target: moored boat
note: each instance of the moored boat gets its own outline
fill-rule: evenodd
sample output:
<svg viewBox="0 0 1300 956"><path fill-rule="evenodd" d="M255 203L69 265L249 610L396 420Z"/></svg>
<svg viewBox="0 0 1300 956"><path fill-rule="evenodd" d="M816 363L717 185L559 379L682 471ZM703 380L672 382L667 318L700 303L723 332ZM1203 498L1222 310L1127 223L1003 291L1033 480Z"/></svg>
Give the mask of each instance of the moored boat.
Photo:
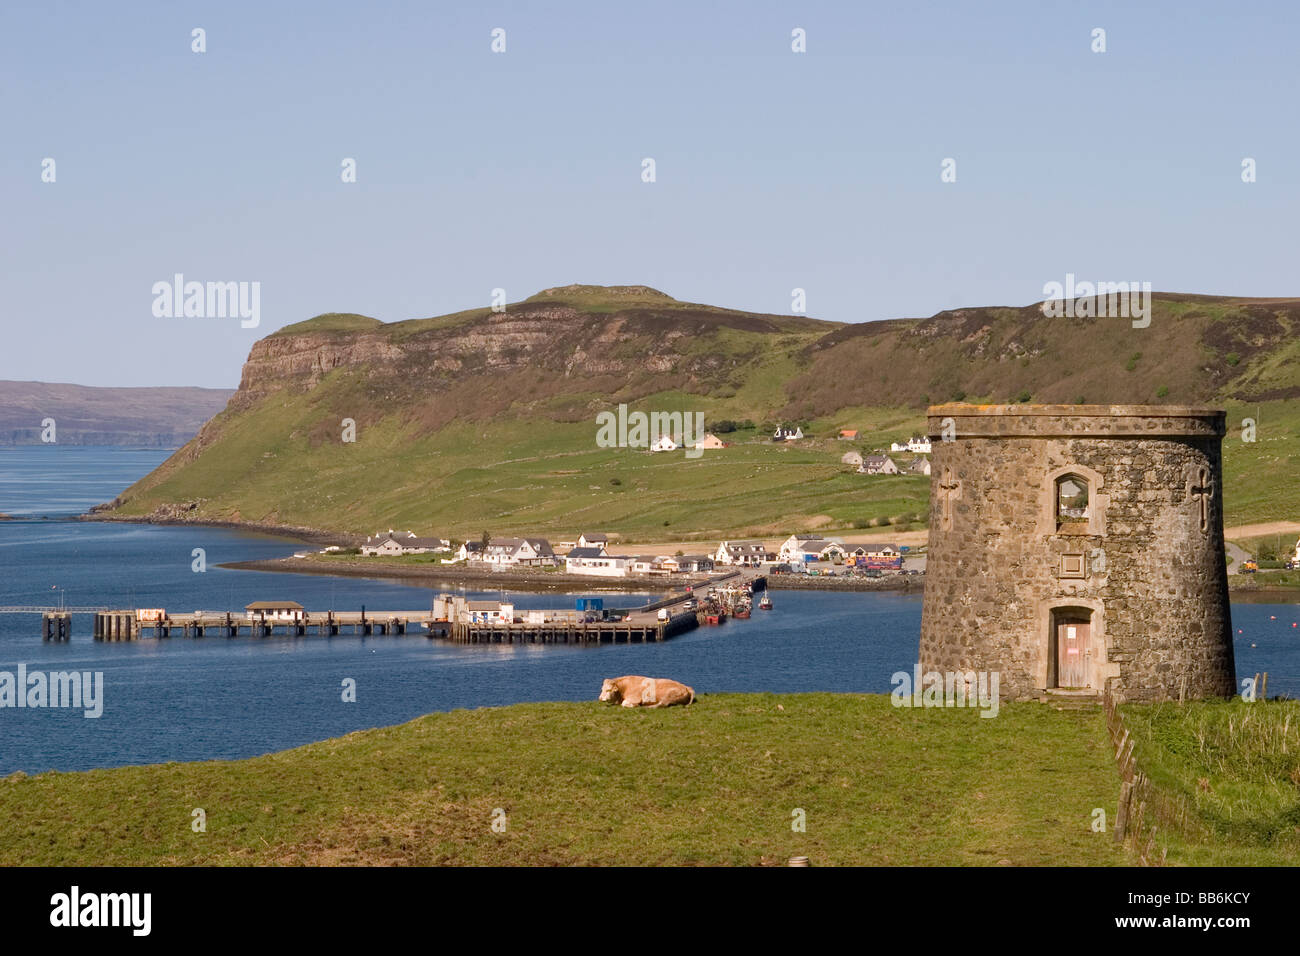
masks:
<svg viewBox="0 0 1300 956"><path fill-rule="evenodd" d="M772 609L773 605L771 599L765 591L763 598L759 601L759 609L767 611Z"/></svg>

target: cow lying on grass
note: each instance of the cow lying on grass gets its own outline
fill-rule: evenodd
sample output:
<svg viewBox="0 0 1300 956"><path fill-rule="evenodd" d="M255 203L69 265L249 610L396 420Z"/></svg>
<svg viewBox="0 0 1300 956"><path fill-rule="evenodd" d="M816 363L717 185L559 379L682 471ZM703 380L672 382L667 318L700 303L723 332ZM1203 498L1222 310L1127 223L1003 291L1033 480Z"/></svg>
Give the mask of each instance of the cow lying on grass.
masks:
<svg viewBox="0 0 1300 956"><path fill-rule="evenodd" d="M688 705L694 702L695 696L693 689L677 681L639 676L625 676L618 678L604 680L599 698L601 702L620 703L624 707L663 707L678 704Z"/></svg>

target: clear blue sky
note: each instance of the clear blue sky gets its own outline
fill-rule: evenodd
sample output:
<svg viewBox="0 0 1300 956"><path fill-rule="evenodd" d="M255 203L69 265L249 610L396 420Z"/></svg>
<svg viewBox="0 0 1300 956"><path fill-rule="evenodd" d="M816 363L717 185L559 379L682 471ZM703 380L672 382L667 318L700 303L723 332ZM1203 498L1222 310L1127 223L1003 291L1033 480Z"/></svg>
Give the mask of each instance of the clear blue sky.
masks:
<svg viewBox="0 0 1300 956"><path fill-rule="evenodd" d="M1044 283L1065 278L1148 281L1158 290L1269 296L1300 294L1300 125L1296 124L1300 14L1292 2L756 3L378 3L169 2L147 3L6 2L0 10L0 301L4 310L0 377L110 385L234 385L251 343L278 327L327 311L356 311L390 321L486 305L495 286L515 300L562 283L649 284L681 299L760 311L789 312L791 288L807 289L808 315L849 322L922 315L961 305L1024 304L1041 299ZM154 318L151 285L181 271L187 279L260 281L262 326L243 330L236 319ZM357 159L358 183L339 182L342 158ZM1241 159L1257 159L1258 183L1241 183ZM790 52L792 28L807 30L807 54ZM492 28L507 29L507 53L490 52ZM191 28L207 30L207 53L191 53ZM939 181L944 157L957 159L957 183ZM1090 51L1092 28L1107 30L1107 53ZM641 183L640 161L656 159L657 183ZM57 183L41 183L43 158L56 159Z"/></svg>

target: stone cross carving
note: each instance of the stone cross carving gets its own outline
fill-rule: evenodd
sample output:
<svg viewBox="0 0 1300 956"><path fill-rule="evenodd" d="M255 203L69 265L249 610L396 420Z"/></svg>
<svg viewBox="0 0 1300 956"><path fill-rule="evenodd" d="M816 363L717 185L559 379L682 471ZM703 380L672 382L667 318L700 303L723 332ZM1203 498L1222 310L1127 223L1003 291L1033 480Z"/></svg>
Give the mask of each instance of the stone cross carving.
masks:
<svg viewBox="0 0 1300 956"><path fill-rule="evenodd" d="M943 476L938 485L939 492L942 502L942 530L951 530L953 518L954 500L960 497L961 487L961 481L953 479L951 468L945 467L943 471Z"/></svg>
<svg viewBox="0 0 1300 956"><path fill-rule="evenodd" d="M1209 476L1208 469L1200 468L1197 473L1197 481L1191 484L1189 491L1191 495L1199 499L1200 527L1201 532L1207 532L1209 528L1209 502L1213 489Z"/></svg>

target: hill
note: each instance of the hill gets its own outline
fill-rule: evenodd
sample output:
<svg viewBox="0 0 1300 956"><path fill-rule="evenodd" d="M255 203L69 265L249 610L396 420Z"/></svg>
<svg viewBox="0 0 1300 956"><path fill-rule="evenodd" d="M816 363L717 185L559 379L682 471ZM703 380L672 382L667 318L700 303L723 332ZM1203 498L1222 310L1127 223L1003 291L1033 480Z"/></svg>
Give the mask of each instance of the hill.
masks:
<svg viewBox="0 0 1300 956"><path fill-rule="evenodd" d="M552 288L508 307L389 323L358 315L327 314L282 329L253 345L235 396L189 444L113 503L113 516L257 523L363 533L398 526L465 539L490 533L559 533L598 528L642 540L924 524L929 484L923 476L868 477L852 474L839 457L854 447L866 453L922 428L927 403L954 400L1116 403L1224 403L1238 425L1246 402L1258 422L1259 442L1226 442L1228 518L1232 523L1293 517L1291 494L1280 482L1300 461L1300 301L1156 294L1149 328L1116 318L1047 318L1037 306L961 309L926 318L853 325L685 303L645 286ZM732 445L697 458L596 445L596 416L623 403L633 410L697 412ZM811 439L772 444L767 435L777 423L800 423ZM841 427L861 430L858 445L833 440ZM355 423L355 442L348 442L345 419Z"/></svg>
<svg viewBox="0 0 1300 956"><path fill-rule="evenodd" d="M234 390L186 387L107 388L36 382L0 381L0 445L41 444L44 419L54 418L57 443L75 445L122 445L178 448L195 435L203 424L223 409Z"/></svg>

